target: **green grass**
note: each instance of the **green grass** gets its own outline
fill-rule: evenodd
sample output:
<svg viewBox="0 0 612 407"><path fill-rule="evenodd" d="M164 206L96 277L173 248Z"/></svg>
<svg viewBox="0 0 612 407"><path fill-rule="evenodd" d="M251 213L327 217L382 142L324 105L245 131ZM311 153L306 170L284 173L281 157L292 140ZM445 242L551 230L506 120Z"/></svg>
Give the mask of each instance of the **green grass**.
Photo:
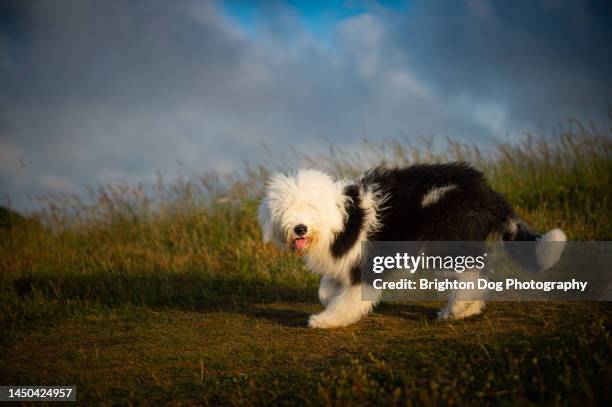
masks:
<svg viewBox="0 0 612 407"><path fill-rule="evenodd" d="M257 200L269 168L251 167L227 179L212 173L168 185L161 180L153 187L110 185L91 190L87 202L71 196L46 197L45 209L26 218L0 212L0 384L76 384L79 402L109 404L287 404L336 405L359 404L602 404L610 401L611 369L610 313L606 303L490 303L483 315L464 321L436 322L437 303L385 303L371 316L348 328L324 331L305 328L307 316L321 309L316 296L317 278L307 273L298 258L262 244L255 218ZM466 160L483 170L494 187L505 194L525 220L541 231L560 225L572 240L612 240L610 216L612 193L612 129L599 130L577 125L547 140L528 138L517 144L505 144L486 152L450 141L447 150L416 149L396 140L377 144L366 142L352 152L333 149L324 156L299 158L338 174L351 175L374 163L403 164L426 161Z"/></svg>

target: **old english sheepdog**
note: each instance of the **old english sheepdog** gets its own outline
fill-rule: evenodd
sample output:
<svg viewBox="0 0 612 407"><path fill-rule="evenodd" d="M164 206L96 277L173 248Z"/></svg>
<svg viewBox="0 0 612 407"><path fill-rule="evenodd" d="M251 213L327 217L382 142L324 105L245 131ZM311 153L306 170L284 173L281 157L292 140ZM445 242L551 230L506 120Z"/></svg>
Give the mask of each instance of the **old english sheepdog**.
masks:
<svg viewBox="0 0 612 407"><path fill-rule="evenodd" d="M292 250L303 256L308 269L322 276L318 293L320 301L325 308L321 313L310 316L308 323L312 328L330 328L350 325L371 311L376 301L362 301L362 290L374 290L361 281L360 261L363 255L361 241L484 241L492 233L499 234L504 241L538 241L534 246L542 269L552 266L560 257L563 245L542 248L540 242L567 240L560 228L541 235L532 231L521 221L507 201L487 184L482 173L463 163L442 164L416 165L404 168L374 168L355 180L335 179L322 171L310 169L300 170L291 175L274 174L269 181L258 214L264 240ZM452 294L449 302L438 314L440 318L463 318L480 313L484 307L484 301L464 301Z"/></svg>

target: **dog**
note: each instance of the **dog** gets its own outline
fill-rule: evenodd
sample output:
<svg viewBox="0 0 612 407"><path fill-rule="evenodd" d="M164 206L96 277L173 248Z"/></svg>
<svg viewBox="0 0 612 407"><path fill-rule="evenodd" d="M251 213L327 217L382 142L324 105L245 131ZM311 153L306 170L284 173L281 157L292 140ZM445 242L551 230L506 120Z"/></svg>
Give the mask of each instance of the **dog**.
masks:
<svg viewBox="0 0 612 407"><path fill-rule="evenodd" d="M258 211L258 218L264 242L273 242L302 256L308 269L322 276L317 294L325 310L309 317L308 325L313 328L332 328L350 325L372 311L378 300L375 293L372 300L362 300L362 290L373 288L361 283L360 262L363 255L361 243L365 241L484 241L492 234L497 234L505 241L535 241L534 246L541 270L550 267L558 261L564 244L543 247L542 243L551 241L566 242L566 236L562 230L554 229L543 235L533 232L517 215L505 198L489 186L483 174L466 163L449 163L445 164L423 164L400 168L376 167L355 180L337 179L322 171L314 169L300 170L291 175L277 173L270 177ZM442 319L459 319L482 313L484 301L464 301L452 294L448 303L437 315Z"/></svg>

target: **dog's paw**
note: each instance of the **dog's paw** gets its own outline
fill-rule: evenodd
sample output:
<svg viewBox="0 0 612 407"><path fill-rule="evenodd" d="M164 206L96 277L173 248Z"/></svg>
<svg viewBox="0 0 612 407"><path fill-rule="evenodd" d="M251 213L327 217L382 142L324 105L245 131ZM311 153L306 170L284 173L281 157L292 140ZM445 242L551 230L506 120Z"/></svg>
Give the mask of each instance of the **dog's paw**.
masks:
<svg viewBox="0 0 612 407"><path fill-rule="evenodd" d="M446 320L453 319L453 315L452 314L449 310L445 308L437 312L437 319L440 320Z"/></svg>
<svg viewBox="0 0 612 407"><path fill-rule="evenodd" d="M322 313L318 314L309 316L308 325L311 328L327 329L337 327L340 325L327 315Z"/></svg>
<svg viewBox="0 0 612 407"><path fill-rule="evenodd" d="M444 308L437 313L439 320L452 320L450 319L458 320L470 317L481 313L484 309L485 305L484 301L458 301Z"/></svg>

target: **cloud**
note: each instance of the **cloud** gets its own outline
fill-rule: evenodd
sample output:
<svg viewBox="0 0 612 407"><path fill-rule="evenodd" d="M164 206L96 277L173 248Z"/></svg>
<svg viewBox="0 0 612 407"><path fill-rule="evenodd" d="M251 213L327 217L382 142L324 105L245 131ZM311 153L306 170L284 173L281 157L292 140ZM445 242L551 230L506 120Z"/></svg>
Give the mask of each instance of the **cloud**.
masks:
<svg viewBox="0 0 612 407"><path fill-rule="evenodd" d="M147 1L113 2L82 0L9 2L0 6L0 187L18 207L25 207L24 194L71 191L103 181L153 181L156 170L170 178L180 171L179 161L195 171L238 168L244 158L256 163L268 158L262 144L279 153L291 147L311 151L321 150L328 139L346 148L365 136L378 139L402 134L450 136L470 142L487 142L506 133L535 129L540 122L551 127L569 115L593 121L603 115L612 84L606 70L610 65L610 9L596 9L584 3L558 4L554 2L413 2L406 10L360 6L360 12L334 22L328 39L310 31L299 10L281 3L262 2L253 25L248 27L226 13L222 3L191 1ZM25 169L14 165L20 159L29 164Z"/></svg>
<svg viewBox="0 0 612 407"><path fill-rule="evenodd" d="M40 178L41 185L46 188L53 191L66 194L79 193L78 186L68 179L54 174L42 174Z"/></svg>
<svg viewBox="0 0 612 407"><path fill-rule="evenodd" d="M496 104L505 108L511 130L520 131L539 122L552 127L556 121L570 117L599 121L606 116L606 103L610 102L612 87L612 77L607 73L612 62L612 52L609 45L612 40L612 6L606 2L563 2L548 0L539 1L499 2L474 0L467 2L415 2L411 12L394 20L393 38L401 39L405 58L412 63L417 77L439 91L453 97L459 96L479 103Z"/></svg>

